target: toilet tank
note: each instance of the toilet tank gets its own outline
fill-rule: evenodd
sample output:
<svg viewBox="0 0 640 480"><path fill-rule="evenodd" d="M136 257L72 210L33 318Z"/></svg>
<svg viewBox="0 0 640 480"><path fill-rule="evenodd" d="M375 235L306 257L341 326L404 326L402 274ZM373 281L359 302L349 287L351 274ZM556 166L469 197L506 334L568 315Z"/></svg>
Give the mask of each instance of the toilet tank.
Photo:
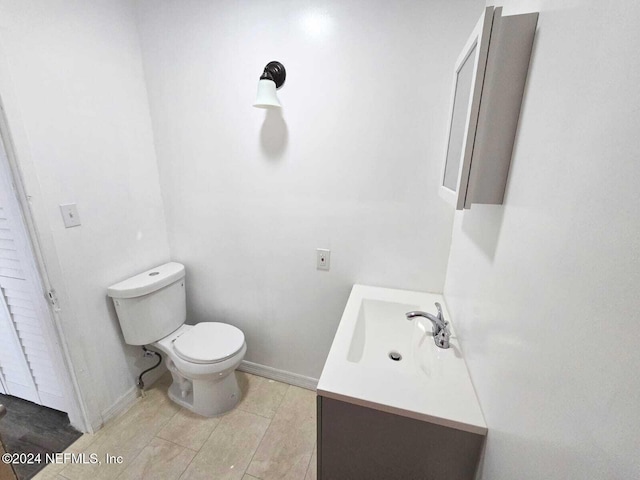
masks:
<svg viewBox="0 0 640 480"><path fill-rule="evenodd" d="M185 268L181 263L170 262L141 273L109 287L108 294L113 300L119 321L126 343L132 345L146 345L161 339L177 329L186 321Z"/></svg>

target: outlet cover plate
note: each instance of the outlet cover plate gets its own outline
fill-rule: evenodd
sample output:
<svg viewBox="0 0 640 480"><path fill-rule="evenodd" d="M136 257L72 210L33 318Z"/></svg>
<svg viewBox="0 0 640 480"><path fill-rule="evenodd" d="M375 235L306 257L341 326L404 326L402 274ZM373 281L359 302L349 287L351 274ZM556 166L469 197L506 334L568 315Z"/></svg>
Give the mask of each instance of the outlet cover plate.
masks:
<svg viewBox="0 0 640 480"><path fill-rule="evenodd" d="M319 248L316 250L317 254L317 270L323 270L328 271L330 268L330 249L323 249Z"/></svg>

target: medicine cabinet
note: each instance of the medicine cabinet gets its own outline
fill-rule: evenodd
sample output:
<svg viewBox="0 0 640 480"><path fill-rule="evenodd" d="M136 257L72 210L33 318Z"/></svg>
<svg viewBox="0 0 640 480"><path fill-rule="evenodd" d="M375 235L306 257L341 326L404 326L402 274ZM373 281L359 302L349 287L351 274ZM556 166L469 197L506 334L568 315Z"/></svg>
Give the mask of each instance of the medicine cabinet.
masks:
<svg viewBox="0 0 640 480"><path fill-rule="evenodd" d="M447 148L442 170L440 189L441 196L454 205L458 210L470 208L473 203L484 204L502 204L504 195L537 21L538 13L508 16L502 16L502 8L487 7L474 28L455 64L447 138Z"/></svg>

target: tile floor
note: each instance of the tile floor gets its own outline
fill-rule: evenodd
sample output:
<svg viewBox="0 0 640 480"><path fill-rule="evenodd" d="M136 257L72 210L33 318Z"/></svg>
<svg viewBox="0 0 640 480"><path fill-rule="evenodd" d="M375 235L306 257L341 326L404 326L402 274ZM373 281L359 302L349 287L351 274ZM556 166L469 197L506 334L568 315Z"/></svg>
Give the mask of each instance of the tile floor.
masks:
<svg viewBox="0 0 640 480"><path fill-rule="evenodd" d="M85 434L65 451L73 453L96 453L101 461L106 454L122 455L123 464L50 464L33 478L40 480L124 479L237 480L271 479L316 480L316 401L314 392L241 372L236 372L244 397L233 411L220 417L207 419L193 414L170 401L165 393L171 377L167 374L159 381L123 415L109 422L94 435Z"/></svg>

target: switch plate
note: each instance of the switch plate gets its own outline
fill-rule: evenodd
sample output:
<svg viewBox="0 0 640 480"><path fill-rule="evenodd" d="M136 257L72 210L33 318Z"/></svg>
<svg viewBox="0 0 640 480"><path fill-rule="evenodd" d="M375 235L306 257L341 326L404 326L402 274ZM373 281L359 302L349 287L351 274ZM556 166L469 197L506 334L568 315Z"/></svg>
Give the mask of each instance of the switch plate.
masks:
<svg viewBox="0 0 640 480"><path fill-rule="evenodd" d="M69 228L82 225L81 223L76 204L62 204L59 205L62 215L65 227Z"/></svg>
<svg viewBox="0 0 640 480"><path fill-rule="evenodd" d="M317 270L324 270L328 271L330 268L330 250L326 249L321 249L319 248L316 250L317 254Z"/></svg>

